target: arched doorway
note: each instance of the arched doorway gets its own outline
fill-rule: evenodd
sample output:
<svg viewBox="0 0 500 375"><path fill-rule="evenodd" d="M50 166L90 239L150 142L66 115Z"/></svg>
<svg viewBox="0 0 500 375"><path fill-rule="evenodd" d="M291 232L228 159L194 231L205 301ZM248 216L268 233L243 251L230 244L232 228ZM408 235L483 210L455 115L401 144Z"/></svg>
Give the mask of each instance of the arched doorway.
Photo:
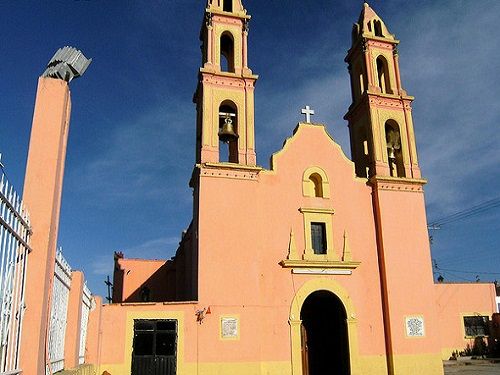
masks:
<svg viewBox="0 0 500 375"><path fill-rule="evenodd" d="M303 303L300 315L302 322L301 328L303 375L350 375L349 347L346 315L346 311L340 299L334 294L325 290L320 290L310 294Z"/></svg>

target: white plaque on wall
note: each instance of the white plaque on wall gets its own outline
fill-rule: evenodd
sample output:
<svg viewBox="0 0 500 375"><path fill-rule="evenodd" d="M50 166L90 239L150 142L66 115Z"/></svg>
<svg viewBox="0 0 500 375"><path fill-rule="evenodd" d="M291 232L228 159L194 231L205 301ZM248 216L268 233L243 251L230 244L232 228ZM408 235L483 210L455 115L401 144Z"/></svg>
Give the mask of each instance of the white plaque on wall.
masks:
<svg viewBox="0 0 500 375"><path fill-rule="evenodd" d="M424 319L422 316L409 316L405 318L406 334L409 337L423 337L425 336L425 332Z"/></svg>
<svg viewBox="0 0 500 375"><path fill-rule="evenodd" d="M229 339L235 339L239 337L238 326L238 319L234 317L222 317L221 320L221 334L222 338Z"/></svg>

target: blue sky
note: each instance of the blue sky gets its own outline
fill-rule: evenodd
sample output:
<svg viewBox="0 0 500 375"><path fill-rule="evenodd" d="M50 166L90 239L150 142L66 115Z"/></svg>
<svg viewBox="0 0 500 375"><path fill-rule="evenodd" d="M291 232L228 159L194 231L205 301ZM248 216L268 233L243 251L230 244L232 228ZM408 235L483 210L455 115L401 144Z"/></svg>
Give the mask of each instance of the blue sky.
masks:
<svg viewBox="0 0 500 375"><path fill-rule="evenodd" d="M65 45L75 46L94 59L85 76L71 83L73 104L63 197L59 242L71 266L85 272L90 288L96 293L105 294L103 280L113 272L113 251L121 250L129 257L167 258L173 255L181 233L189 224L192 214L192 196L188 184L194 161L195 106L191 103L201 59L198 38L205 0L123 1L61 1L5 1L0 3L0 56L0 149L8 177L18 190L22 189L37 78L55 51ZM416 98L413 113L421 168L429 183L426 187L427 214L430 221L499 196L500 172L499 132L500 112L500 55L494 34L500 12L500 2L495 0L461 1L430 1L377 0L370 3L401 42L399 49L403 87ZM301 118L299 111L306 103L316 110L314 121L323 123L349 156L348 125L342 118L351 102L347 68L343 60L350 45L351 24L358 19L362 1L291 0L283 1L246 0L245 5L252 18L249 39L249 65L260 77L256 89L256 135L258 163L268 168L271 153L277 151ZM500 210L496 208L458 222L445 225L433 234L433 255L442 271L447 281L500 279L500 252L498 248L500 225Z"/></svg>

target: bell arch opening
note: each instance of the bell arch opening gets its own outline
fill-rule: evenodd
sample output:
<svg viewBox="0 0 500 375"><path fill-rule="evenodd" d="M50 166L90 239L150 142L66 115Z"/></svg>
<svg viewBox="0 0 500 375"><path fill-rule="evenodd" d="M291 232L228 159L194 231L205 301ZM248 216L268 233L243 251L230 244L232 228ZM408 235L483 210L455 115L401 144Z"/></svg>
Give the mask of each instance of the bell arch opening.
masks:
<svg viewBox="0 0 500 375"><path fill-rule="evenodd" d="M381 22L380 20L374 20L374 32L375 36L382 37L384 36L382 31L382 27Z"/></svg>
<svg viewBox="0 0 500 375"><path fill-rule="evenodd" d="M387 60L383 56L379 56L376 60L377 73L378 81L378 85L382 93L392 93L391 85Z"/></svg>
<svg viewBox="0 0 500 375"><path fill-rule="evenodd" d="M302 362L303 375L321 375L330 373L334 370L335 374L342 375L350 375L351 373L346 309L341 301L336 295L329 291L323 290L319 290L312 293L305 299L300 312L301 326Z"/></svg>
<svg viewBox="0 0 500 375"><path fill-rule="evenodd" d="M227 12L231 12L233 11L232 2L234 0L223 0L223 11Z"/></svg>
<svg viewBox="0 0 500 375"><path fill-rule="evenodd" d="M235 73L234 54L234 39L232 35L228 30L222 33L220 40L220 59L221 71Z"/></svg>
<svg viewBox="0 0 500 375"><path fill-rule="evenodd" d="M402 145L400 133L399 126L397 122L393 120L388 120L385 124L385 131L387 152L390 174L390 176L397 177L405 177L405 171L403 158Z"/></svg>
<svg viewBox="0 0 500 375"><path fill-rule="evenodd" d="M238 118L237 107L230 99L222 102L219 108L219 129L218 133L219 139L219 162L223 162L238 163Z"/></svg>
<svg viewBox="0 0 500 375"><path fill-rule="evenodd" d="M353 156L356 162L355 166L356 176L364 178L370 178L370 148L368 140L368 133L366 128L367 127L363 125L358 127L355 132L355 136L354 143L355 148L353 154Z"/></svg>

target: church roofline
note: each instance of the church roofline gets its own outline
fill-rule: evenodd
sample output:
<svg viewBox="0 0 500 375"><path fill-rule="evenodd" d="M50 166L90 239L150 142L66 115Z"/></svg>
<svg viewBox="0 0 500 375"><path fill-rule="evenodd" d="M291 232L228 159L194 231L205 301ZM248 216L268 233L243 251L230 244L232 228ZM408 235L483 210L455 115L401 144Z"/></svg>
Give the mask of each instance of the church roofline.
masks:
<svg viewBox="0 0 500 375"><path fill-rule="evenodd" d="M309 123L299 122L295 128L294 128L292 136L288 137L284 140L282 148L272 154L270 158L270 169L263 169L262 173L269 173L273 174L278 172L278 165L279 163L277 159L283 154L284 154L300 135L303 129L310 128L318 128L322 130L334 148L338 150L342 158L351 166L353 179L362 182L366 184L369 180L367 178L359 177L355 174L354 162L347 156L342 148L329 133L325 125L320 123Z"/></svg>

